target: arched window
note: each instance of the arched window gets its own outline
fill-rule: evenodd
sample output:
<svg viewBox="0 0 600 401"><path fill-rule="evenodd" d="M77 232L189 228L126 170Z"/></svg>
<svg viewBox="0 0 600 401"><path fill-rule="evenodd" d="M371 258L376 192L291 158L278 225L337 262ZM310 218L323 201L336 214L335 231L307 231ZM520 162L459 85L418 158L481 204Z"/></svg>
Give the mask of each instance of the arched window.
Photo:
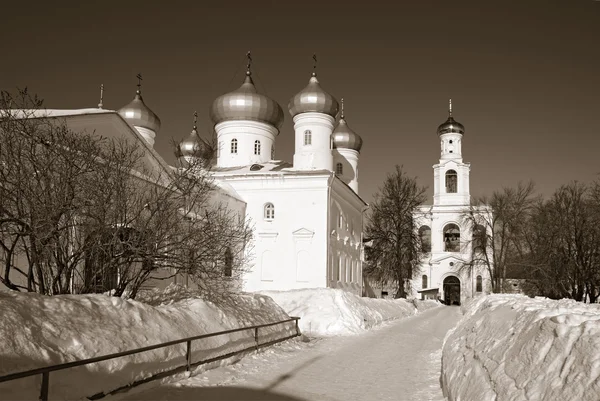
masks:
<svg viewBox="0 0 600 401"><path fill-rule="evenodd" d="M233 257L233 255L231 250L228 246L225 251L224 258L224 270L223 272L225 277L232 277Z"/></svg>
<svg viewBox="0 0 600 401"><path fill-rule="evenodd" d="M455 224L452 223L445 226L443 231L444 239L444 252L460 252L460 231L459 227Z"/></svg>
<svg viewBox="0 0 600 401"><path fill-rule="evenodd" d="M428 288L428 279L427 275L422 275L422 289L424 289Z"/></svg>
<svg viewBox="0 0 600 401"><path fill-rule="evenodd" d="M342 175L343 173L343 167L342 163L337 163L336 166L336 174L338 175Z"/></svg>
<svg viewBox="0 0 600 401"><path fill-rule="evenodd" d="M484 226L479 224L476 224L473 229L473 233L472 242L473 252L484 253L486 248L487 240L487 235L486 230Z"/></svg>
<svg viewBox="0 0 600 401"><path fill-rule="evenodd" d="M482 276L480 275L479 274L476 278L476 292L482 292Z"/></svg>
<svg viewBox="0 0 600 401"><path fill-rule="evenodd" d="M311 145L312 143L312 133L310 130L306 130L305 132L304 130L304 145Z"/></svg>
<svg viewBox="0 0 600 401"><path fill-rule="evenodd" d="M421 248L423 252L431 252L431 229L429 226L425 225L419 228L419 236L421 244Z"/></svg>
<svg viewBox="0 0 600 401"><path fill-rule="evenodd" d="M273 220L275 216L275 212L274 205L271 203L267 203L264 207L264 219L267 220Z"/></svg>
<svg viewBox="0 0 600 401"><path fill-rule="evenodd" d="M230 153L235 154L239 153L238 152L238 140L235 138L234 137L231 141L231 146Z"/></svg>
<svg viewBox="0 0 600 401"><path fill-rule="evenodd" d="M445 177L446 193L457 193L457 174L455 170L448 170L446 173Z"/></svg>
<svg viewBox="0 0 600 401"><path fill-rule="evenodd" d="M261 153L261 144L259 140L255 140L254 145L254 154L256 155L260 155Z"/></svg>

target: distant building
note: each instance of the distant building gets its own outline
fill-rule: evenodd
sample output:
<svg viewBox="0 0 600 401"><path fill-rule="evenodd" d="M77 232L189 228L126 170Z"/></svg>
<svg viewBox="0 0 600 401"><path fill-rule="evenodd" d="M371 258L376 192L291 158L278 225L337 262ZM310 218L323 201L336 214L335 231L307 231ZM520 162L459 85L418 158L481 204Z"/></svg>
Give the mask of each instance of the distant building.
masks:
<svg viewBox="0 0 600 401"><path fill-rule="evenodd" d="M480 265L472 265L473 234L470 225L465 223L463 215L472 207L469 183L470 163L463 162L462 153L462 142L465 130L463 125L454 120L452 116L452 105L450 100L449 116L446 122L439 126L437 132L440 138L441 156L438 164L434 164L434 188L433 205L423 205L413 214L424 249L428 251L419 266L420 272L412 282L413 296L420 298L438 298L449 304L457 304L478 294L491 292L491 282L487 269ZM478 208L488 210L487 206L478 206Z"/></svg>

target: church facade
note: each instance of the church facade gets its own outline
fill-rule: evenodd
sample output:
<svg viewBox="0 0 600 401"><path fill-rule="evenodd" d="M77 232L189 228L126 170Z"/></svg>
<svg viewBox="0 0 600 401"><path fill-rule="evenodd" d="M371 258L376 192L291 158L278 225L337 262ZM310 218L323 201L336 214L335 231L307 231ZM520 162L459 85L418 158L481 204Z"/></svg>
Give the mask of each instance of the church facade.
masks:
<svg viewBox="0 0 600 401"><path fill-rule="evenodd" d="M216 181L231 188L246 204L246 217L254 229L253 241L246 246L250 261L249 272L244 276L243 289L247 291L272 290L287 290L305 288L341 288L361 296L362 290L362 246L363 220L367 205L358 194L358 161L362 143L361 137L350 129L338 101L321 87L314 71L307 86L291 98L287 108L294 122L295 150L292 164L275 158L276 139L284 119L283 110L277 102L257 92L253 80L249 61L244 81L240 87L215 99L210 110L218 145L216 163L211 172ZM178 156L181 163L189 163L201 156L206 145L194 129L191 135L180 144Z"/></svg>
<svg viewBox="0 0 600 401"><path fill-rule="evenodd" d="M462 144L465 130L463 125L454 120L452 116L452 104L450 100L449 116L446 122L440 125L437 131L440 141L440 161L433 166L434 174L434 192L432 205L422 205L414 212L414 219L423 247L426 252L418 267L418 273L412 283L413 296L421 298L440 299L449 304L459 304L467 298L492 291L488 269L481 265L473 262L473 227L465 220L465 213L474 208L479 209L484 208L487 212L477 214L492 216L486 206L472 206L469 179L471 164L462 160ZM482 225L475 228L484 229Z"/></svg>

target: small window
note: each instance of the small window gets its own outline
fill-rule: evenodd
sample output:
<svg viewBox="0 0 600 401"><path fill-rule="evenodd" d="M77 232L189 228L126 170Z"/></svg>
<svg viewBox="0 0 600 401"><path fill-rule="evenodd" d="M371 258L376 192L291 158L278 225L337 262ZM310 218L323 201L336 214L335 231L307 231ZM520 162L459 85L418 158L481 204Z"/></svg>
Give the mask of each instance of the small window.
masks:
<svg viewBox="0 0 600 401"><path fill-rule="evenodd" d="M476 292L482 292L482 276L480 275L478 275L476 279Z"/></svg>
<svg viewBox="0 0 600 401"><path fill-rule="evenodd" d="M338 268L337 277L337 281L341 281L342 277L343 263L344 262L342 257L340 255L340 258L338 260Z"/></svg>
<svg viewBox="0 0 600 401"><path fill-rule="evenodd" d="M312 133L310 130L306 130L305 132L304 130L304 145L311 145L312 143Z"/></svg>
<svg viewBox="0 0 600 401"><path fill-rule="evenodd" d="M341 211L339 211L338 218L338 228L342 228L343 226L343 215Z"/></svg>
<svg viewBox="0 0 600 401"><path fill-rule="evenodd" d="M422 289L426 289L428 285L428 279L427 275L423 275L422 278Z"/></svg>
<svg viewBox="0 0 600 401"><path fill-rule="evenodd" d="M339 175L343 175L343 167L342 163L337 163L336 166L336 174Z"/></svg>
<svg viewBox="0 0 600 401"><path fill-rule="evenodd" d="M256 140L254 143L254 154L256 155L260 155L261 153L261 144L259 140Z"/></svg>
<svg viewBox="0 0 600 401"><path fill-rule="evenodd" d="M452 144L453 142L453 140L449 140L449 144Z"/></svg>
<svg viewBox="0 0 600 401"><path fill-rule="evenodd" d="M271 147L271 160L275 160L275 152L273 144Z"/></svg>
<svg viewBox="0 0 600 401"><path fill-rule="evenodd" d="M235 138L231 140L231 148L230 153L235 154L239 153L238 152L238 140Z"/></svg>
<svg viewBox="0 0 600 401"><path fill-rule="evenodd" d="M225 252L224 259L224 276L228 277L232 277L233 257L233 255L230 248L228 247Z"/></svg>
<svg viewBox="0 0 600 401"><path fill-rule="evenodd" d="M275 213L274 206L272 203L267 203L264 207L264 219L267 220L273 220L275 216L274 211Z"/></svg>

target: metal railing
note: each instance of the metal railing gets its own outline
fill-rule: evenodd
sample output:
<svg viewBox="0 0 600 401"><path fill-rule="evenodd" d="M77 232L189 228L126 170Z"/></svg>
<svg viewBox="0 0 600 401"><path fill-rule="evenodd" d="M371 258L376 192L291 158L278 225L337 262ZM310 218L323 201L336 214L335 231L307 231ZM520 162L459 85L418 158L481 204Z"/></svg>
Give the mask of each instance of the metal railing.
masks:
<svg viewBox="0 0 600 401"><path fill-rule="evenodd" d="M43 367L21 372L0 376L0 383L41 374L42 380L39 401L48 401L50 372L66 369L122 357L179 344L186 343L186 364L154 375L118 388L107 393L99 393L87 398L93 401L125 390L150 381L166 377L182 371L189 371L195 366L229 358L238 354L281 342L301 335L298 324L299 317L292 317L289 319L271 323L249 326L185 338L144 347L76 361ZM212 358L195 362L192 362L192 341L238 332L246 330L253 330L255 345ZM259 329L295 321L295 334L263 343L259 343Z"/></svg>

